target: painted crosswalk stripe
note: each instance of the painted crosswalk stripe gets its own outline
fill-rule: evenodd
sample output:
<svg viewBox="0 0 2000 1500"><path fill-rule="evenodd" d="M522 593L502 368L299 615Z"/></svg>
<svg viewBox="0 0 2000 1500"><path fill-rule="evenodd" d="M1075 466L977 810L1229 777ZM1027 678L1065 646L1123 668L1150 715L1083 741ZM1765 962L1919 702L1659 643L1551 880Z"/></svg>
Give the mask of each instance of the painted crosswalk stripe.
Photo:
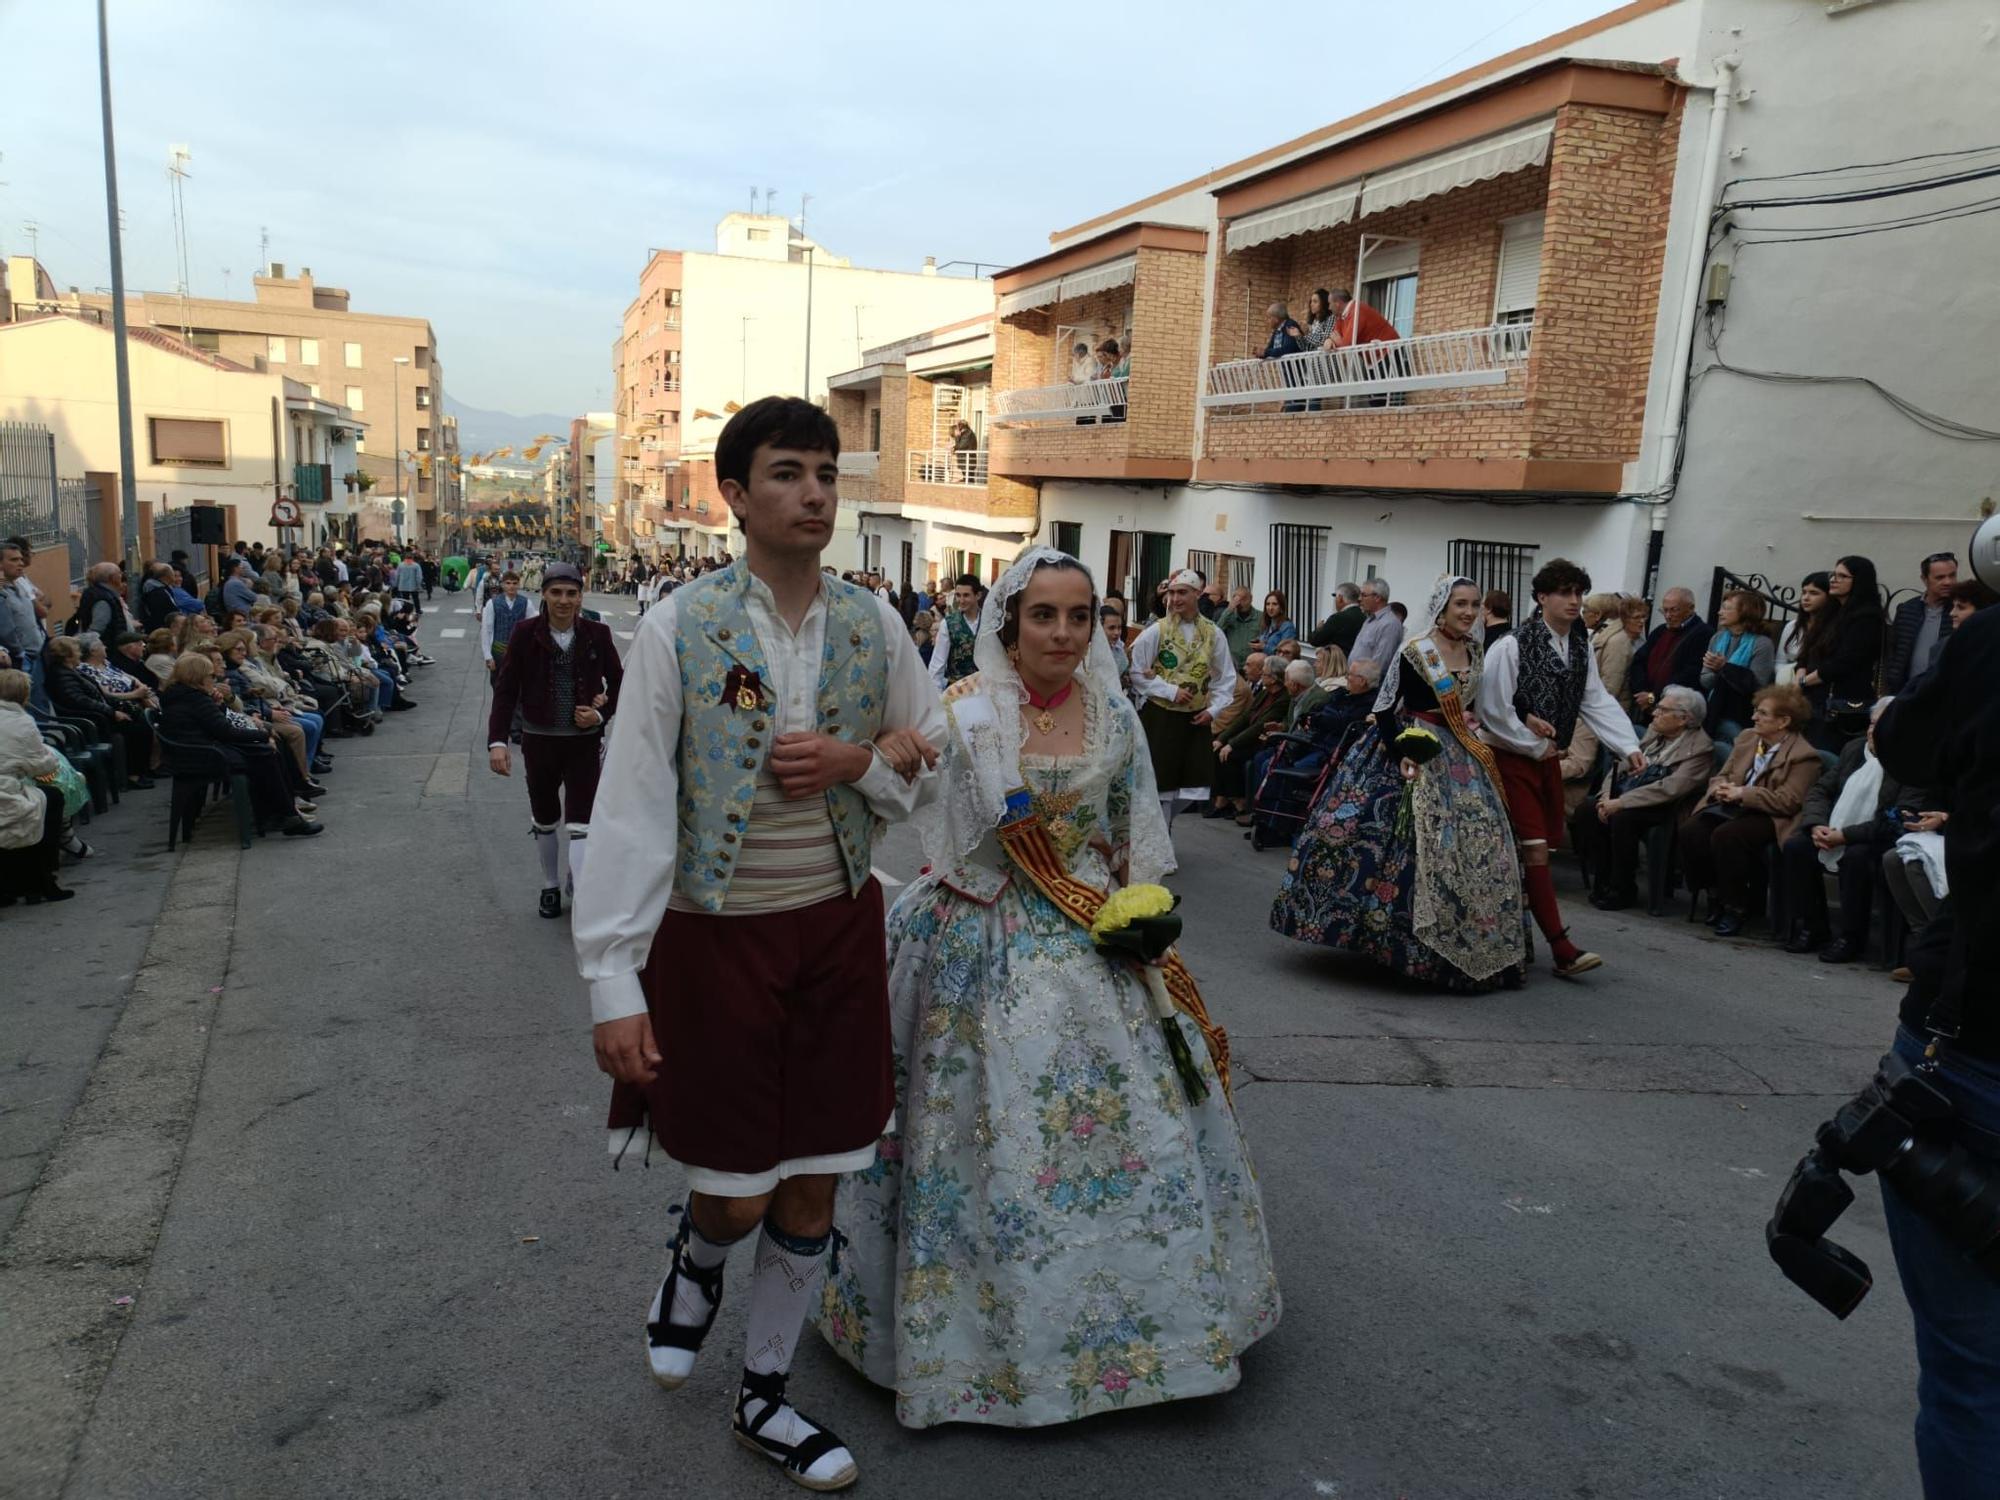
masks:
<svg viewBox="0 0 2000 1500"><path fill-rule="evenodd" d="M636 632L619 630L615 632L620 639L629 641L635 639Z"/></svg>
<svg viewBox="0 0 2000 1500"><path fill-rule="evenodd" d="M461 615L469 615L475 612L471 607L462 607L454 609L454 613Z"/></svg>
<svg viewBox="0 0 2000 1500"><path fill-rule="evenodd" d="M446 628L439 632L441 639L460 639L466 637L467 631L462 628Z"/></svg>

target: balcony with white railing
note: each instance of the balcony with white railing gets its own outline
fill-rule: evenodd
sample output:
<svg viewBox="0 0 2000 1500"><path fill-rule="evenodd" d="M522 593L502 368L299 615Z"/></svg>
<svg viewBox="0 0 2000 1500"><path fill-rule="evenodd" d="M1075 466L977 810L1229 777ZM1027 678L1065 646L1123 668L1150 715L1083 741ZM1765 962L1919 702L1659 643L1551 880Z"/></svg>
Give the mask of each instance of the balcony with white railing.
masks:
<svg viewBox="0 0 2000 1500"><path fill-rule="evenodd" d="M1377 411L1386 401L1413 393L1452 392L1457 403L1517 400L1523 396L1533 323L1519 321L1334 349L1309 351L1275 358L1226 361L1209 368L1200 405L1212 409L1277 409L1282 412Z"/></svg>
<svg viewBox="0 0 2000 1500"><path fill-rule="evenodd" d="M1128 378L1118 378L995 391L991 418L999 425L1027 425L1101 419L1122 414L1127 400Z"/></svg>
<svg viewBox="0 0 2000 1500"><path fill-rule="evenodd" d="M988 477L988 453L983 450L960 450L942 449L913 451L907 454L908 465L907 478L911 483L939 485L985 487Z"/></svg>

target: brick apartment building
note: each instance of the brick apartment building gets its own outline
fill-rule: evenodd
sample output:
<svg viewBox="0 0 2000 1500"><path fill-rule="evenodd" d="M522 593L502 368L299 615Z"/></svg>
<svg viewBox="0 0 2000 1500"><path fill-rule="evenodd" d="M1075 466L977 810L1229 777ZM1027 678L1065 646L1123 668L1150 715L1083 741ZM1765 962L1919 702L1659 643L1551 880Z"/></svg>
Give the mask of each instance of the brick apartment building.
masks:
<svg viewBox="0 0 2000 1500"><path fill-rule="evenodd" d="M1783 583L1847 550L1906 561L1965 540L1991 487L1990 448L1942 441L1836 375L1863 372L1932 409L1966 418L2000 400L2000 378L1954 307L1973 299L1988 331L2000 317L2000 294L1954 272L2000 252L1990 217L1947 220L1809 253L1760 248L1840 217L1819 205L1790 220L1754 200L1765 173L1793 192L1834 170L1834 187L1882 181L1884 163L1996 139L2000 96L1975 86L1978 5L1952 0L1895 18L1881 5L1781 0L1635 0L1589 23L1051 236L1052 251L995 278L988 503L1142 598L1179 565L1288 596L1296 615L1319 617L1337 580L1381 576L1412 600L1447 566L1522 597L1538 559L1573 556L1606 588L1707 587L1717 566ZM1395 325L1396 343L1262 361L1275 301L1303 324L1313 290L1351 288ZM1944 71L1977 124L1868 107ZM1717 352L1724 311L1742 364L1809 374L1789 383L1749 380ZM1949 300L1876 295L1928 277L1955 289ZM1946 188L1924 188L1926 208L1955 208ZM1014 554L997 548L981 560L989 572ZM883 407L898 375L882 364Z"/></svg>
<svg viewBox="0 0 2000 1500"><path fill-rule="evenodd" d="M251 370L284 376L304 386L312 398L340 405L366 421L355 466L375 478L374 487L355 500L356 525L362 534L391 535L390 502L400 494L405 503L404 536L430 547L444 541L445 519L463 509L457 469L456 424L444 416L443 372L435 332L426 318L355 311L347 290L316 283L309 267L292 277L276 262L254 278L254 300L239 301L140 291L127 296L128 326L155 329ZM39 270L32 283L46 296L8 298L6 317L18 319L63 311L109 316L109 294L70 290L60 294ZM399 486L393 454L398 434L405 462ZM308 506L333 498L301 496Z"/></svg>

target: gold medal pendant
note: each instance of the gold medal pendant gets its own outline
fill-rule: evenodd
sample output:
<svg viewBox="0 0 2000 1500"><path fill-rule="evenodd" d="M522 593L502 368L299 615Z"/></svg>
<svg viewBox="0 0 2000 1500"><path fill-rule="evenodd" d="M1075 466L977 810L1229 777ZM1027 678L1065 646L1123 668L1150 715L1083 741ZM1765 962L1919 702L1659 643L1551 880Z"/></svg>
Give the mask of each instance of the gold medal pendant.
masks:
<svg viewBox="0 0 2000 1500"><path fill-rule="evenodd" d="M755 710L758 706L758 695L753 689L746 685L739 688L736 697L736 705L740 710L747 711Z"/></svg>
<svg viewBox="0 0 2000 1500"><path fill-rule="evenodd" d="M1031 720L1034 728L1045 737L1051 735L1056 727L1054 717L1048 710L1044 709Z"/></svg>

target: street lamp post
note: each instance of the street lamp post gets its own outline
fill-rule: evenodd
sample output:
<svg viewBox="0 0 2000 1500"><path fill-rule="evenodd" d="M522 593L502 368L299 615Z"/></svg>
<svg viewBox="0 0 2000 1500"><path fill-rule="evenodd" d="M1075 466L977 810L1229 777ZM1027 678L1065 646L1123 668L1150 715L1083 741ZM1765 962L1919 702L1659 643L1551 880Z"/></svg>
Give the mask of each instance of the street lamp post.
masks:
<svg viewBox="0 0 2000 1500"><path fill-rule="evenodd" d="M397 543L403 542L403 516L407 514L407 507L403 499L403 457L400 445L400 368L410 363L410 358L399 356L392 359L392 441L395 472L395 493L396 511L394 517Z"/></svg>

